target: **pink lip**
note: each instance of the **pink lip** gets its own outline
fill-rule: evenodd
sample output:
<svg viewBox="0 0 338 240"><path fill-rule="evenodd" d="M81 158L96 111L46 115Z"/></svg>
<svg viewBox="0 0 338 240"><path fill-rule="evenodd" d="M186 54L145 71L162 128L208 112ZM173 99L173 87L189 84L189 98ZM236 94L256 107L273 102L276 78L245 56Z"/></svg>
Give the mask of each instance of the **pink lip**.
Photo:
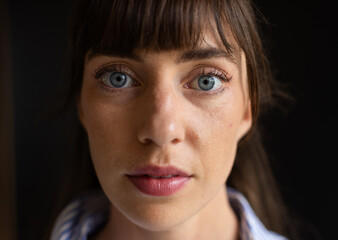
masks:
<svg viewBox="0 0 338 240"><path fill-rule="evenodd" d="M183 188L192 176L188 174L183 171L171 166L166 167L150 166L146 166L129 173L127 175L129 179L134 185L138 190L145 194L155 196L169 196L174 194ZM171 177L164 177L172 175Z"/></svg>

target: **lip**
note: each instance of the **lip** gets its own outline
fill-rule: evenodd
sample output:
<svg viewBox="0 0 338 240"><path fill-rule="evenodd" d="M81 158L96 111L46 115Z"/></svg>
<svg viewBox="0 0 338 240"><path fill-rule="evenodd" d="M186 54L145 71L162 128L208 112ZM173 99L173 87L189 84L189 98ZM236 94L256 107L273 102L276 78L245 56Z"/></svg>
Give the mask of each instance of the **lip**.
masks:
<svg viewBox="0 0 338 240"><path fill-rule="evenodd" d="M153 196L170 196L176 193L182 189L190 180L192 176L185 172L175 167L171 166L162 167L156 166L146 166L135 170L127 174L128 178L138 190L145 194Z"/></svg>

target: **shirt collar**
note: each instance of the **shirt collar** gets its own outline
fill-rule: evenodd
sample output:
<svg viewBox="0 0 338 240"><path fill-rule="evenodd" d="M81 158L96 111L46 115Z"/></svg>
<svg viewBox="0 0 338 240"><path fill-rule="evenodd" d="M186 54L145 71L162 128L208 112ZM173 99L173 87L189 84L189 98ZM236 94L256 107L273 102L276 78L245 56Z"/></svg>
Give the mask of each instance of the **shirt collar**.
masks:
<svg viewBox="0 0 338 240"><path fill-rule="evenodd" d="M232 188L227 187L227 192L230 204L238 218L240 226L240 239L243 240L287 240L283 237L274 232L267 230L263 224L256 215L251 207L249 203L242 193Z"/></svg>

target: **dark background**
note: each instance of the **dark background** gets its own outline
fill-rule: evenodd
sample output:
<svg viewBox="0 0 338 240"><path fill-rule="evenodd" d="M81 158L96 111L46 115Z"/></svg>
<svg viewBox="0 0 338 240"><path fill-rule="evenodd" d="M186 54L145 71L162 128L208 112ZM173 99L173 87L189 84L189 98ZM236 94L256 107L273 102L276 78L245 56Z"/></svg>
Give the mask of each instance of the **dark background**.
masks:
<svg viewBox="0 0 338 240"><path fill-rule="evenodd" d="M289 86L289 91L296 100L284 105L288 112L277 110L269 117L264 119L266 125L265 140L269 154L275 162L274 167L284 198L291 211L300 217L311 229L315 230L321 235L321 239L333 239L335 235L334 192L337 188L336 184L337 142L338 105L336 83L338 79L337 46L338 42L337 33L337 1L317 1L255 0L256 4L270 23L263 26L263 32L267 37L266 44L277 80ZM65 153L70 150L70 140L72 133L64 131L69 116L50 118L46 117L54 105L61 86L65 84L67 52L67 17L72 1L67 0L49 1L33 0L29 1L11 0L9 4L10 9L13 87L14 91L16 171L18 226L18 239L41 239L50 219L51 209L56 200L60 190L59 181L63 171L62 167L66 162Z"/></svg>

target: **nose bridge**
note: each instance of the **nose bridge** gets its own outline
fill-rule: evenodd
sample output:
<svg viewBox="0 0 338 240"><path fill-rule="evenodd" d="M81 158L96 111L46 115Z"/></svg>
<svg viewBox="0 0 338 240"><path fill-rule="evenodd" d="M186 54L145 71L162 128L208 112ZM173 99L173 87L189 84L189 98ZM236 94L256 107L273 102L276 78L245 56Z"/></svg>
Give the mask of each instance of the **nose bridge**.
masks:
<svg viewBox="0 0 338 240"><path fill-rule="evenodd" d="M149 109L155 117L163 117L168 114L168 115L172 114L173 109L175 104L175 99L174 92L165 87L158 86L153 89L153 90L150 95L150 107L153 110Z"/></svg>
<svg viewBox="0 0 338 240"><path fill-rule="evenodd" d="M147 143L152 142L158 145L163 146L172 143L177 143L184 140L184 129L182 125L181 118L181 114L179 100L174 87L167 83L154 85L147 93L145 103L142 107L144 111L143 122L139 130L138 135L139 140L143 143Z"/></svg>

